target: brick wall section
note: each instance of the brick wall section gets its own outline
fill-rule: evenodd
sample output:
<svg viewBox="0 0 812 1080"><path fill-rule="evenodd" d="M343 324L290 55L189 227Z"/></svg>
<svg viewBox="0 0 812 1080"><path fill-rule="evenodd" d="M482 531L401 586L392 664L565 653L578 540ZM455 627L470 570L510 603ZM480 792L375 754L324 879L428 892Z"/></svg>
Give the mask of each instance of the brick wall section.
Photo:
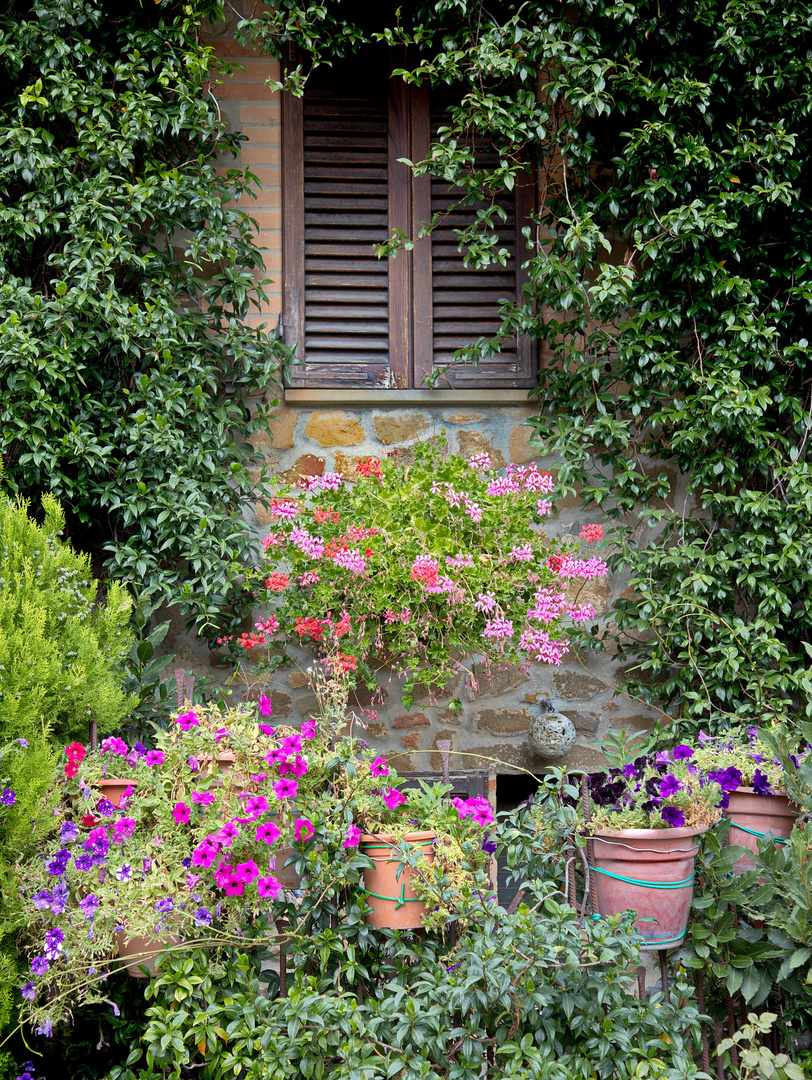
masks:
<svg viewBox="0 0 812 1080"><path fill-rule="evenodd" d="M254 325L266 324L269 330L274 330L282 307L281 292L282 253L281 232L282 210L281 177L281 106L279 93L271 93L267 80L279 78L279 61L241 46L230 37L230 26L215 28L224 31L204 39L217 56L236 65L231 75L220 76L222 80L214 89L222 116L230 131L240 131L247 137L238 160L222 160L221 167L247 169L256 176L255 199L244 200L241 205L258 224L256 243L263 251L266 277L273 279L273 285L266 287L268 306L261 312L252 311L247 321Z"/></svg>

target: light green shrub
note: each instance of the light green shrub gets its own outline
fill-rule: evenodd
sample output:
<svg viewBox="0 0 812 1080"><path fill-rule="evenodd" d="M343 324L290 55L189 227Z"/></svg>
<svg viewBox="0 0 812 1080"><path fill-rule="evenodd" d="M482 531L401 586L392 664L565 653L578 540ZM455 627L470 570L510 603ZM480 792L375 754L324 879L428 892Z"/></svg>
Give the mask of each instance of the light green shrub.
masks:
<svg viewBox="0 0 812 1080"><path fill-rule="evenodd" d="M29 515L28 503L0 496L0 744L29 735L47 725L54 738L87 740L89 721L95 717L100 733L119 726L132 704L121 687L119 671L132 641L128 621L131 603L122 586L112 583L103 602L99 599L87 557L78 555L60 537L65 518L56 500L46 494L43 499L44 521L40 526Z"/></svg>

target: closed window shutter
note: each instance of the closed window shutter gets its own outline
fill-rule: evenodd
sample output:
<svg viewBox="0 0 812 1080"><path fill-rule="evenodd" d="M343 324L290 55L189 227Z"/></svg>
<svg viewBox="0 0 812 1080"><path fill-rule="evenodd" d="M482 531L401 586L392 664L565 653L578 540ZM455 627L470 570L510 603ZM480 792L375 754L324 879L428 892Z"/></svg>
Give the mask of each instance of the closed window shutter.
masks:
<svg viewBox="0 0 812 1080"><path fill-rule="evenodd" d="M376 257L374 249L389 237L388 191L389 117L387 100L388 72L385 65L364 62L364 79L347 78L340 68L318 68L308 81L306 98L287 102L285 145L298 127L299 146L288 151L300 154L302 195L300 206L290 204L286 183L284 208L285 248L284 281L299 274L298 288L290 296L285 321L286 339L297 344L298 357L306 363L291 369L289 385L303 387L351 387L384 386L389 384L389 259Z"/></svg>
<svg viewBox="0 0 812 1080"><path fill-rule="evenodd" d="M283 319L286 341L296 345L300 365L289 369L289 386L313 388L417 388L433 369L447 364L455 348L494 334L498 325L497 300L521 295L521 272L515 256L525 243L519 232L533 198L530 184L502 199L508 214L501 245L512 253L507 268L465 269L453 230L469 224L476 208L452 208L458 197L442 180L415 176L398 159L422 160L443 114L438 107L432 124L428 87L410 87L389 77L393 59L386 49L372 49L343 64L317 69L309 79L304 100L285 95L283 106L284 203L283 220L283 279L286 301ZM500 356L474 367L458 363L441 377L440 387L528 387L535 384L530 342L506 342ZM395 258L378 258L374 251L397 229L410 236L438 210L444 214L435 232Z"/></svg>

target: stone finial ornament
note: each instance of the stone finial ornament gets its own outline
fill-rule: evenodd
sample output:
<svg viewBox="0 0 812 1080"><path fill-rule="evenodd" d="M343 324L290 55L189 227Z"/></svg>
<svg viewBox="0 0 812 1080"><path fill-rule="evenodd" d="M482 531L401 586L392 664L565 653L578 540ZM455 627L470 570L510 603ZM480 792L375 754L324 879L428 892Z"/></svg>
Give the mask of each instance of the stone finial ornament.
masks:
<svg viewBox="0 0 812 1080"><path fill-rule="evenodd" d="M573 747L576 737L576 728L569 718L555 710L549 700L543 700L529 709L533 715L528 732L528 740L535 753L548 760L557 760L567 755Z"/></svg>

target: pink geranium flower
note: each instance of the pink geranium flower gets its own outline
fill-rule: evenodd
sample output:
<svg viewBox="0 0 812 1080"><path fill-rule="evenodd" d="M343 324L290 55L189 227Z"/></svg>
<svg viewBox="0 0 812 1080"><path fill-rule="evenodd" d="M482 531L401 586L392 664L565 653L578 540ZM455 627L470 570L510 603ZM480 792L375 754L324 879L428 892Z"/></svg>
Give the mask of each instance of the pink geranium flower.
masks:
<svg viewBox="0 0 812 1080"><path fill-rule="evenodd" d="M315 828L312 822L309 818L300 818L295 821L294 826L294 831L295 839L300 842L308 842L315 834Z"/></svg>
<svg viewBox="0 0 812 1080"><path fill-rule="evenodd" d="M191 815L191 810L184 802L179 802L175 804L172 813L174 818L177 823L188 823Z"/></svg>
<svg viewBox="0 0 812 1080"><path fill-rule="evenodd" d="M350 825L347 832L343 846L346 849L357 846L362 835L361 830L357 825Z"/></svg>
<svg viewBox="0 0 812 1080"><path fill-rule="evenodd" d="M281 883L271 875L257 879L257 887L259 897L264 898L276 899L282 888Z"/></svg>
<svg viewBox="0 0 812 1080"><path fill-rule="evenodd" d="M289 798L294 799L298 792L298 784L296 780L290 779L282 779L273 784L273 789L277 798L281 800Z"/></svg>
<svg viewBox="0 0 812 1080"><path fill-rule="evenodd" d="M270 846L281 836L281 831L275 823L271 822L267 822L257 826L255 832L255 839L258 841L263 841Z"/></svg>

